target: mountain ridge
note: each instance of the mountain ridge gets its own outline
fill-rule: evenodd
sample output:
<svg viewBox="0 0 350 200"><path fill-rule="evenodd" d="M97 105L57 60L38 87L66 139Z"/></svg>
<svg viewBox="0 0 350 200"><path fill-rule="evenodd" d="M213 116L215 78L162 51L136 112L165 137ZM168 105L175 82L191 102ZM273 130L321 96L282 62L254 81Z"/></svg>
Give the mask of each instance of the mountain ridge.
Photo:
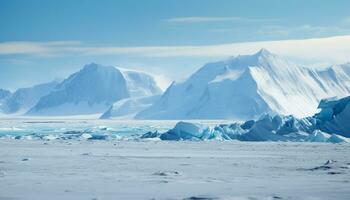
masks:
<svg viewBox="0 0 350 200"><path fill-rule="evenodd" d="M350 71L346 66L329 68L323 71L311 69L290 62L272 53L265 49L263 49L252 55L241 55L221 61L206 64L183 82L173 84L166 91L159 101L146 110L139 113L135 118L142 119L235 119L242 120L256 118L264 113L274 112L287 115L292 114L298 117L308 116L315 113L319 101L324 98L332 96L337 96L341 97L347 95L350 90Z"/></svg>

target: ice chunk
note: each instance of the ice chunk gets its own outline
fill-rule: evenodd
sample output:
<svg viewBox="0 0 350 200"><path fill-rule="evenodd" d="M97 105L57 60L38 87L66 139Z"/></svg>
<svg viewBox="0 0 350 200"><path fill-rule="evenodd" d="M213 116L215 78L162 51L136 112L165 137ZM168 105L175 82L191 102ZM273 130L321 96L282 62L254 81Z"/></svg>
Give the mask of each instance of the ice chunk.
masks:
<svg viewBox="0 0 350 200"><path fill-rule="evenodd" d="M327 142L336 143L345 143L350 142L349 138L346 138L342 136L334 134L330 135L332 136L327 140Z"/></svg>
<svg viewBox="0 0 350 200"><path fill-rule="evenodd" d="M229 140L252 141L296 141L303 142L301 141L318 142L331 142L335 143L348 141L348 139L344 137L335 134L331 135L316 128L315 118L309 118L299 119L292 116L285 116L277 115L273 116L266 114L256 121L250 120L243 123L223 124L218 125L213 128L196 123L184 122L180 122L172 129L160 135L160 140L210 140L214 139L219 140ZM143 137L157 137L156 133L146 133Z"/></svg>
<svg viewBox="0 0 350 200"><path fill-rule="evenodd" d="M159 137L163 140L184 140L201 139L204 135L208 135L209 132L210 134L210 130L207 126L196 123L192 123L180 121L176 124L174 128L163 134Z"/></svg>
<svg viewBox="0 0 350 200"><path fill-rule="evenodd" d="M321 111L313 117L316 119L317 123L316 125L318 129L325 131L329 133L341 135L346 137L350 137L350 96L344 98L336 100L335 99L327 100L322 100L320 103L319 108L321 108Z"/></svg>
<svg viewBox="0 0 350 200"><path fill-rule="evenodd" d="M314 132L307 137L307 141L314 142L327 142L328 140L331 136L330 134L323 132L319 130L315 130Z"/></svg>
<svg viewBox="0 0 350 200"><path fill-rule="evenodd" d="M151 132L153 131L150 131L144 134L140 137L141 139L152 138L156 138L160 136L161 134L157 131Z"/></svg>

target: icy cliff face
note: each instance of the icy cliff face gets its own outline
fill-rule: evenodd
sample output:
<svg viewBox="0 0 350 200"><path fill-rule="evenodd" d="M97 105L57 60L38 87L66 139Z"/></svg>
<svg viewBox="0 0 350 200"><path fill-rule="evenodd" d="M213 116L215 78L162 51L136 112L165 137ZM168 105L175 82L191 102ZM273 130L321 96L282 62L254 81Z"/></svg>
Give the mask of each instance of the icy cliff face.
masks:
<svg viewBox="0 0 350 200"><path fill-rule="evenodd" d="M347 97L339 99L326 99L321 101L318 107L322 110L317 114L313 117L317 120L317 128L318 128L326 132L338 134L346 137L350 137L350 96Z"/></svg>
<svg viewBox="0 0 350 200"><path fill-rule="evenodd" d="M71 75L61 83L52 91L48 94L40 99L39 102L26 114L33 115L71 115L92 114L103 113L115 102L119 100L131 97L137 97L141 95L158 94L160 90L155 83L152 77L146 74L133 71L122 71L115 67L111 66L104 66L93 63L91 63L78 72Z"/></svg>
<svg viewBox="0 0 350 200"><path fill-rule="evenodd" d="M264 113L277 113L287 115L292 114L298 117L302 117L309 116L315 113L319 101L323 98L334 96L346 96L350 91L350 65L333 66L325 70L319 71L307 68L293 64L263 49L253 55L233 57L225 61L207 64L200 69L184 82L180 83L174 83L168 88L159 101L135 117L142 119L234 119L243 120L257 118Z"/></svg>

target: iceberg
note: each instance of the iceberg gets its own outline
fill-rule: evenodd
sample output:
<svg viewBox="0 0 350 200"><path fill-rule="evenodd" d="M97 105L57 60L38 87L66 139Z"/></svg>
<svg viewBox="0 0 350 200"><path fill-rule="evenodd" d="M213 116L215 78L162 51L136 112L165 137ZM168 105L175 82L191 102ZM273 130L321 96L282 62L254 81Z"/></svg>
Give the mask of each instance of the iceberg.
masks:
<svg viewBox="0 0 350 200"><path fill-rule="evenodd" d="M350 142L350 139L339 135L333 134L332 134L330 138L328 138L327 142L336 143Z"/></svg>
<svg viewBox="0 0 350 200"><path fill-rule="evenodd" d="M201 139L210 132L210 128L206 126L201 124L196 123L192 123L180 121L176 124L174 128L165 133L161 135L160 134L160 139L165 140L194 140Z"/></svg>
<svg viewBox="0 0 350 200"><path fill-rule="evenodd" d="M319 130L315 130L314 132L309 135L306 139L307 141L312 142L327 142L331 136L330 134L323 132Z"/></svg>
<svg viewBox="0 0 350 200"><path fill-rule="evenodd" d="M331 133L341 135L346 137L350 137L350 96L339 99L335 98L325 99L321 101L318 107L321 111L313 116L317 123L316 125L318 129Z"/></svg>
<svg viewBox="0 0 350 200"><path fill-rule="evenodd" d="M160 134L157 132L153 133L149 132L140 137L141 139L158 137L162 140L171 140L175 141L184 140L222 140L257 141L282 141L305 142L329 142L333 143L350 142L348 138L335 134L329 134L315 129L312 133L299 130L285 132L281 135L281 127L285 127L286 123L276 124L272 121L276 117L266 116L265 117L257 121L255 126L250 129L245 130L237 123L229 125L219 125L212 128L197 123L183 122L177 123L174 128L164 133Z"/></svg>

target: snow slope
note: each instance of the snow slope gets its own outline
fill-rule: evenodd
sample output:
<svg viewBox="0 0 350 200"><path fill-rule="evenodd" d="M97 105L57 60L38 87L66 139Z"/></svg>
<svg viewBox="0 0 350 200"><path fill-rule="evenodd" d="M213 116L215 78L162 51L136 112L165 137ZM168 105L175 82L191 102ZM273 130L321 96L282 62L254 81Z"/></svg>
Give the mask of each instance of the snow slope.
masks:
<svg viewBox="0 0 350 200"><path fill-rule="evenodd" d="M205 65L191 76L185 82L177 83L173 83L156 103L146 110L139 113L136 117L140 119L234 119L243 120L257 118L263 113L277 113L286 115L292 114L298 117L310 116L316 112L318 102L323 98L335 96L343 97L350 93L350 64L333 66L321 71L307 68L291 63L264 49L253 55L247 55L234 57L227 60L213 63L209 63Z"/></svg>
<svg viewBox="0 0 350 200"><path fill-rule="evenodd" d="M31 115L73 115L90 114L103 113L115 102L119 100L131 97L135 97L142 95L157 94L161 92L152 77L143 73L132 71L122 71L115 67L111 66L104 66L93 63L87 65L81 70L71 75L60 84L58 85L56 89L40 99L38 103L26 114Z"/></svg>
<svg viewBox="0 0 350 200"><path fill-rule="evenodd" d="M134 71L130 70L120 69L127 84L127 88L130 95L130 97L139 97L157 95L162 94L162 91L157 84L153 77L145 73L138 71Z"/></svg>
<svg viewBox="0 0 350 200"><path fill-rule="evenodd" d="M3 100L2 109L4 113L9 114L22 114L24 113L38 102L40 98L46 95L57 86L59 82L57 81L53 81L51 82L37 85L32 87L26 88L22 88L15 91L15 92L8 96Z"/></svg>
<svg viewBox="0 0 350 200"><path fill-rule="evenodd" d="M141 111L144 110L150 106L156 101L160 98L160 95L155 95L151 96L147 96L132 98L123 99L118 101L111 106L100 118L102 119L119 118L130 119L134 118L135 115Z"/></svg>

